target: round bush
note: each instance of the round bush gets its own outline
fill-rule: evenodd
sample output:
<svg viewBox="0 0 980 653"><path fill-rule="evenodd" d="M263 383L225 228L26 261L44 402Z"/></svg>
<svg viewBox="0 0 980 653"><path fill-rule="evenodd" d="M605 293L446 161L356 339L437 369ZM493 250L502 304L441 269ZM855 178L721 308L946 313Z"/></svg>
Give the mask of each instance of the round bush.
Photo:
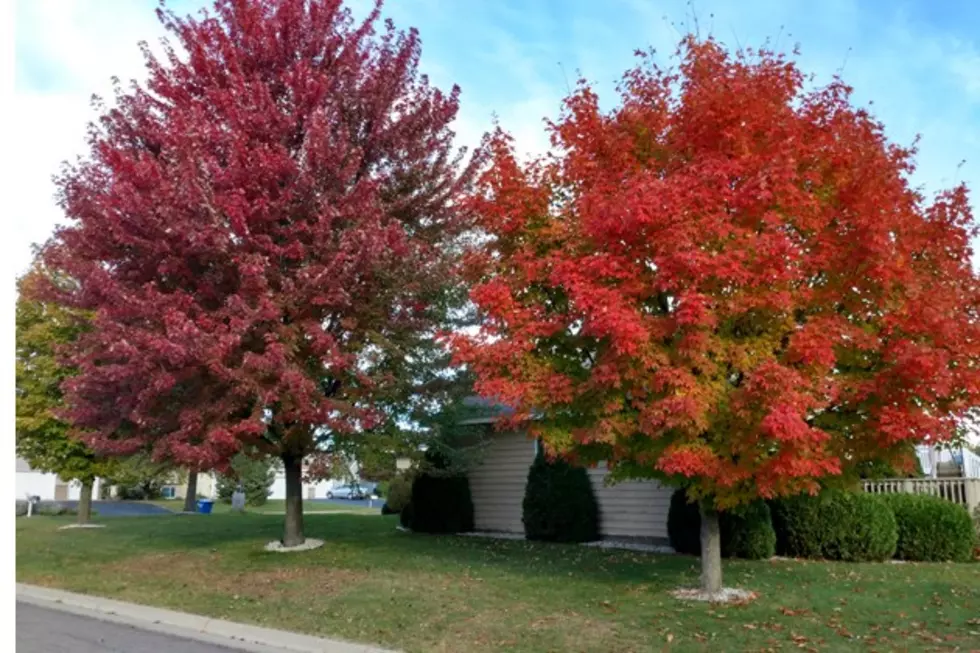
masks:
<svg viewBox="0 0 980 653"><path fill-rule="evenodd" d="M721 547L723 556L750 559L767 559L775 555L776 535L772 525L769 508L762 500L720 514ZM692 555L700 555L700 515L697 503L688 502L685 490L679 489L672 494L668 516L668 534L671 545L677 552Z"/></svg>
<svg viewBox="0 0 980 653"><path fill-rule="evenodd" d="M721 513L720 521L722 556L757 560L770 558L775 555L776 535L772 522L769 507L764 501L756 501L739 508Z"/></svg>
<svg viewBox="0 0 980 653"><path fill-rule="evenodd" d="M401 513L404 507L408 504L411 499L413 480L413 476L408 473L400 473L391 480L387 489L386 500L386 504L389 513Z"/></svg>
<svg viewBox="0 0 980 653"><path fill-rule="evenodd" d="M416 532L435 533L458 533L472 531L474 526L474 510L467 476L436 476L428 474L422 474L416 477L412 485L410 525L406 526Z"/></svg>
<svg viewBox="0 0 980 653"><path fill-rule="evenodd" d="M17 499L16 502L16 517L26 516L28 508L28 504L26 500L21 500Z"/></svg>
<svg viewBox="0 0 980 653"><path fill-rule="evenodd" d="M560 458L549 462L540 450L529 470L523 503L523 521L526 539L533 540L564 542L591 542L599 539L600 522L599 507L590 478L584 468L572 466Z"/></svg>
<svg viewBox="0 0 980 653"><path fill-rule="evenodd" d="M898 531L894 513L881 498L873 495L833 490L824 492L817 496L801 495L774 501L772 505L772 518L777 537L777 551L782 555L805 558L823 558L850 562L881 561L891 558L895 551L898 538Z"/></svg>
<svg viewBox="0 0 980 653"><path fill-rule="evenodd" d="M895 494L882 497L894 512L898 529L898 540L895 557L902 560L919 561L969 561L973 552L975 537L973 525L967 510L942 498L928 495Z"/></svg>

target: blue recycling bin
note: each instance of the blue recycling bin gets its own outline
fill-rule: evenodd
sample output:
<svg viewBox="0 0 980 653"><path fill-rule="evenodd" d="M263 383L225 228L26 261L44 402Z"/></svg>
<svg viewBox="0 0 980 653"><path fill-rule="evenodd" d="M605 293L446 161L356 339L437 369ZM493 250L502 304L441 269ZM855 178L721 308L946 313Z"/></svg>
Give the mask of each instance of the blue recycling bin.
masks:
<svg viewBox="0 0 980 653"><path fill-rule="evenodd" d="M199 499L197 502L197 508L199 513L204 514L211 514L214 502L212 500L204 499Z"/></svg>

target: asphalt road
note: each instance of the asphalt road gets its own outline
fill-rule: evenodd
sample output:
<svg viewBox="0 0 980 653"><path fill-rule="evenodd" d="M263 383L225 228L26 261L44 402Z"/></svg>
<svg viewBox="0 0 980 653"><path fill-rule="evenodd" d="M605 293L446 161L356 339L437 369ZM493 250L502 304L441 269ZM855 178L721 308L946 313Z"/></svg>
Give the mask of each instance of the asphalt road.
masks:
<svg viewBox="0 0 980 653"><path fill-rule="evenodd" d="M237 650L198 642L164 634L140 630L132 627L58 611L50 610L19 602L16 609L16 649L19 653L233 653Z"/></svg>

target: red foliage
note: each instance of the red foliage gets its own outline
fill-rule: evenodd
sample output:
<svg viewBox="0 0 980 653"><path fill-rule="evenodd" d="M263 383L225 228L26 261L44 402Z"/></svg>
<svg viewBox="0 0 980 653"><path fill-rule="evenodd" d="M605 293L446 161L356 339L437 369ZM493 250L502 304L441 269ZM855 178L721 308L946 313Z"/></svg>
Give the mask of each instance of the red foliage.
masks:
<svg viewBox="0 0 980 653"><path fill-rule="evenodd" d="M520 421L539 411L545 415L527 425L552 446L569 454L693 487L695 495L714 495L721 508L762 496L809 491L871 459L901 458L911 441L950 436L954 418L977 400L980 387L980 332L977 279L971 269L969 240L975 232L964 186L942 193L929 203L907 184L914 151L887 143L881 125L849 103L850 89L840 81L806 92L802 72L782 56L766 51L730 55L712 40L683 42L678 71L665 71L645 62L623 78L621 106L605 114L594 92L584 82L565 102L564 116L550 127L556 154L523 167L516 159L508 135L498 131L490 144L492 160L470 202L489 237L485 250L468 262L473 300L487 317L481 333L454 337L457 359L474 367L480 393L514 405Z"/></svg>
<svg viewBox="0 0 980 653"><path fill-rule="evenodd" d="M309 453L318 439L356 434L387 418L378 406L405 386L400 374L406 353L437 327L441 294L452 278L449 251L467 225L454 201L468 186L474 168L453 150L450 125L458 109L458 87L446 96L417 73L421 45L416 31L398 32L389 21L376 33L380 5L359 25L338 0L216 0L212 14L186 19L160 10L159 17L187 55L169 49L161 61L147 52L147 84L120 90L91 133L89 157L66 170L57 182L69 222L45 249L46 263L78 280L78 290L58 300L97 311L94 329L70 355L81 372L67 387L68 415L98 450L123 454L150 445L158 456L201 467L220 466L244 444L294 456Z"/></svg>

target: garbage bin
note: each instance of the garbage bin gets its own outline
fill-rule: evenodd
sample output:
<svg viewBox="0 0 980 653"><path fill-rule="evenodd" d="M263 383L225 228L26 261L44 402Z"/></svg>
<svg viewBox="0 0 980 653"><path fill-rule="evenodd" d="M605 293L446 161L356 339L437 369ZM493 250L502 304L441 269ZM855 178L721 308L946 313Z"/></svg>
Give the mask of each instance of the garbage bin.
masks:
<svg viewBox="0 0 980 653"><path fill-rule="evenodd" d="M206 499L199 499L197 502L197 508L199 513L204 514L209 514L211 513L214 501Z"/></svg>

